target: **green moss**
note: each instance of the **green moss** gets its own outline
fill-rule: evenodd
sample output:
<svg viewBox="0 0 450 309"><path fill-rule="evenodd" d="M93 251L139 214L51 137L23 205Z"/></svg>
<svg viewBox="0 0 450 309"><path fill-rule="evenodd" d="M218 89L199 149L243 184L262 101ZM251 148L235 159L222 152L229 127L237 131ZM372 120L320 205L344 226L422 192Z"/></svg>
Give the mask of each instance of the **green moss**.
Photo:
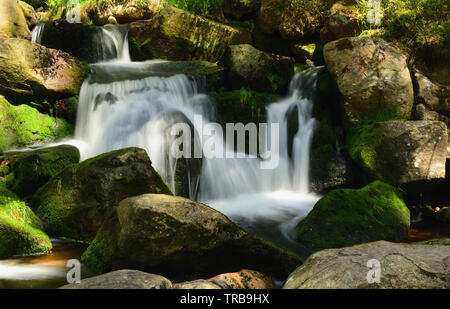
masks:
<svg viewBox="0 0 450 309"><path fill-rule="evenodd" d="M46 234L42 230L42 226L40 221L29 207L13 193L6 189L5 182L0 180L0 258L7 258L16 255L45 254L49 253L52 247L50 240Z"/></svg>
<svg viewBox="0 0 450 309"><path fill-rule="evenodd" d="M349 246L360 243L382 240L398 242L407 241L410 221L410 212L400 197L397 189L380 181L376 181L359 190L347 189L340 189L332 191L322 198L304 220L299 223L297 233L300 243L304 245L311 250L316 251L324 249Z"/></svg>
<svg viewBox="0 0 450 309"><path fill-rule="evenodd" d="M214 18L218 12L222 4L222 0L168 0L168 4L195 14Z"/></svg>
<svg viewBox="0 0 450 309"><path fill-rule="evenodd" d="M0 96L0 151L9 150L7 149L22 147L37 143L44 143L52 141L56 139L66 137L72 133L73 127L62 119L54 118L48 115L42 114L35 109L27 105L22 105L16 106L9 104L3 96Z"/></svg>

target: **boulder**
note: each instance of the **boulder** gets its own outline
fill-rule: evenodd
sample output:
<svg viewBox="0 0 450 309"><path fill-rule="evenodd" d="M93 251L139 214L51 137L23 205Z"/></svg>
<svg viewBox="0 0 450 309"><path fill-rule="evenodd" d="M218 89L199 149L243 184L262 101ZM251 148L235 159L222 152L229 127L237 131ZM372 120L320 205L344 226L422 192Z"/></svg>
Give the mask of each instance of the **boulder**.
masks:
<svg viewBox="0 0 450 309"><path fill-rule="evenodd" d="M146 59L163 58L170 60L204 60L212 62L216 62L220 60L230 45L249 43L251 42L251 36L249 32L210 20L173 7L168 6L161 10L157 16L149 20L145 20L134 22L130 24L129 37L131 42L142 50Z"/></svg>
<svg viewBox="0 0 450 309"><path fill-rule="evenodd" d="M49 237L42 231L42 226L39 220L30 208L13 193L6 189L4 182L0 180L0 259L9 258L16 255L49 254L52 247Z"/></svg>
<svg viewBox="0 0 450 309"><path fill-rule="evenodd" d="M31 39L31 34L28 28L26 19L23 11L21 6L17 0L2 0L0 4L0 38L12 38ZM0 45L4 45L1 42Z"/></svg>
<svg viewBox="0 0 450 309"><path fill-rule="evenodd" d="M317 0L313 1L309 0L288 0L286 6L283 11L279 28L280 33L286 40L301 40L308 37L313 37L320 29L324 23L329 9L336 0Z"/></svg>
<svg viewBox="0 0 450 309"><path fill-rule="evenodd" d="M281 56L260 51L248 44L243 44L230 46L223 60L224 65L227 69L227 80L232 89L250 88L250 89L261 92L268 92L285 94L289 84L294 74L294 59L289 57Z"/></svg>
<svg viewBox="0 0 450 309"><path fill-rule="evenodd" d="M267 34L272 34L278 32L281 22L283 13L287 5L288 1L284 0L261 0L261 5L258 19L260 28Z"/></svg>
<svg viewBox="0 0 450 309"><path fill-rule="evenodd" d="M347 120L353 123L357 123L366 118L375 117L374 114L385 113L391 113L391 119L399 118L410 119L414 100L413 91L413 86L406 60L399 50L380 38L356 37L354 38L344 38L324 45L324 54L326 65L336 81L343 99L344 109Z"/></svg>
<svg viewBox="0 0 450 309"><path fill-rule="evenodd" d="M159 13L163 3L163 0L112 0L108 1L90 1L83 5L82 10L97 25L103 26L104 25L114 23L124 24L140 20L150 19Z"/></svg>
<svg viewBox="0 0 450 309"><path fill-rule="evenodd" d="M145 150L137 148L127 148L100 155L77 164L72 164L55 176L46 184L38 190L33 197L46 230L51 236L64 237L79 240L89 240L93 239L104 220L123 199L132 196L149 192L172 194L159 175L153 168L150 160Z"/></svg>
<svg viewBox="0 0 450 309"><path fill-rule="evenodd" d="M20 196L26 196L32 194L49 180L68 166L79 162L80 158L79 150L76 147L68 145L63 145L31 151L6 153L3 157L9 164L11 175L7 178L12 178L8 182L8 186L10 186L12 191Z"/></svg>
<svg viewBox="0 0 450 309"><path fill-rule="evenodd" d="M229 17L233 19L239 20L247 18L251 18L259 9L261 5L261 0L224 0L222 5L222 9L225 17Z"/></svg>
<svg viewBox="0 0 450 309"><path fill-rule="evenodd" d="M28 29L32 29L38 22L39 20L39 16L31 5L23 1L19 1L19 4L22 10L27 23Z"/></svg>
<svg viewBox="0 0 450 309"><path fill-rule="evenodd" d="M445 116L446 117L450 117L450 86L442 85L436 82L431 81L429 78L422 74L423 73L415 69L414 74L414 81L416 92L416 103L425 105L429 110L436 112Z"/></svg>
<svg viewBox="0 0 450 309"><path fill-rule="evenodd" d="M39 145L51 142L61 138L69 136L73 132L73 127L65 121L61 119L52 117L46 114L42 114L37 110L27 105L14 106L9 103L4 97L0 95L0 152L14 148L20 148L32 145Z"/></svg>
<svg viewBox="0 0 450 309"><path fill-rule="evenodd" d="M60 287L60 289L169 289L172 287L172 283L167 279L161 276L147 273L135 270L119 270L113 272L81 280L81 282L70 284Z"/></svg>
<svg viewBox="0 0 450 309"><path fill-rule="evenodd" d="M94 240L82 256L82 262L95 272L101 272L130 267L144 271L155 271L167 277L190 278L200 275L208 276L219 273L231 271L241 266L281 277L301 263L297 257L245 232L219 212L203 204L180 197L157 194L146 194L139 196L125 199L115 209L113 214L103 225Z"/></svg>
<svg viewBox="0 0 450 309"><path fill-rule="evenodd" d="M207 290L205 289L221 289L221 287L212 282L211 282L207 280L200 279L198 280L184 282L173 284L173 289L184 289L188 290L199 289Z"/></svg>
<svg viewBox="0 0 450 309"><path fill-rule="evenodd" d="M325 21L324 25L320 31L320 35L321 41L325 43L328 42L347 37L354 37L359 35L362 29L361 20L362 17L357 13L358 11L355 7L356 3L357 4L355 0L340 0L333 4L329 11L329 14Z"/></svg>
<svg viewBox="0 0 450 309"><path fill-rule="evenodd" d="M223 289L273 289L277 288L277 287L270 277L258 272L244 269L238 272L221 274L207 280L219 286Z"/></svg>
<svg viewBox="0 0 450 309"><path fill-rule="evenodd" d="M73 96L78 94L83 80L86 73L86 68L84 68L80 61L66 53L39 45L23 39L17 39L13 38L5 39L0 38L0 94L2 94L9 100L16 104L21 103L36 102Z"/></svg>
<svg viewBox="0 0 450 309"><path fill-rule="evenodd" d="M331 249L318 252L308 258L306 262L292 273L286 281L283 287L285 289L446 289L450 288L450 247L447 238L447 243L443 239L434 242L411 244L398 244L385 241L381 241L339 249ZM380 282L369 283L369 279L377 278L371 274L378 269L380 270Z"/></svg>
<svg viewBox="0 0 450 309"><path fill-rule="evenodd" d="M410 213L408 209L394 187L379 181L376 181L359 190L351 189L338 189L330 192L317 202L312 211L297 225L297 241L313 252L330 248L336 248L374 241L383 240L398 242L407 241L410 222Z"/></svg>
<svg viewBox="0 0 450 309"><path fill-rule="evenodd" d="M448 131L445 123L434 121L388 121L362 126L348 135L347 148L350 155L370 176L394 184L402 184L416 181L445 178L445 167L447 155Z"/></svg>

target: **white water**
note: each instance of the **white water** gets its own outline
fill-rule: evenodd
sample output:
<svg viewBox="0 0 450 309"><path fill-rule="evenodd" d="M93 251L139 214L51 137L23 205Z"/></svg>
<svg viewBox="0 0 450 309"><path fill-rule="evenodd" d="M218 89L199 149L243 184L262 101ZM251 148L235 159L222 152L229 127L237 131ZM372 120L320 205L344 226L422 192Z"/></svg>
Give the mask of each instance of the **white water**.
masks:
<svg viewBox="0 0 450 309"><path fill-rule="evenodd" d="M39 44L41 44L42 40L42 36L46 25L45 23L38 23L31 32L32 36L31 42Z"/></svg>

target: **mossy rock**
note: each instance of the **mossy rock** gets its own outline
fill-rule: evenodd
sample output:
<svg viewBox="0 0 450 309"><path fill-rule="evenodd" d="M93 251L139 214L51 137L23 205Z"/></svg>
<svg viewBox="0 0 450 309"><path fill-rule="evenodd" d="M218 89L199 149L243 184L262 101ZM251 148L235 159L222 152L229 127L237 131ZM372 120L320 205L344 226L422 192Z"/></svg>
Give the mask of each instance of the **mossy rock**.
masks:
<svg viewBox="0 0 450 309"><path fill-rule="evenodd" d="M100 273L118 269L130 268L150 272L157 272L162 275L184 279L198 278L199 275L210 276L218 273L235 271L239 267L249 268L283 278L301 262L296 256L245 232L219 212L203 204L183 198L159 194L147 194L123 200L103 225L92 243L82 256L82 262L94 271Z"/></svg>
<svg viewBox="0 0 450 309"><path fill-rule="evenodd" d="M16 106L12 105L2 96L0 96L0 152L13 148L19 148L35 144L42 144L47 143L69 136L73 130L72 126L62 119L52 117L41 113L37 110L27 105L22 105Z"/></svg>
<svg viewBox="0 0 450 309"><path fill-rule="evenodd" d="M59 146L24 152L9 153L2 157L9 163L10 170L12 174L8 183L12 191L20 196L26 196L34 193L40 187L61 171L68 166L79 162L80 158L79 150L76 147L68 145Z"/></svg>
<svg viewBox="0 0 450 309"><path fill-rule="evenodd" d="M317 251L330 248L339 248L373 241L382 240L397 242L407 242L410 223L410 212L394 187L379 181L376 181L359 190L351 189L339 189L332 191L319 200L307 217L297 225L297 231L298 241L312 251Z"/></svg>
<svg viewBox="0 0 450 309"><path fill-rule="evenodd" d="M103 222L121 200L128 197L145 193L157 193L172 194L157 172L152 168L150 160L145 150L137 148L127 148L100 155L77 164L72 164L55 176L46 184L37 191L33 198L37 206L45 228L51 236L68 238L85 241L92 240Z"/></svg>
<svg viewBox="0 0 450 309"><path fill-rule="evenodd" d="M13 193L6 189L4 181L0 181L0 259L7 258L17 255L47 254L52 250L52 245L49 238L42 230L42 226L39 220L30 208Z"/></svg>

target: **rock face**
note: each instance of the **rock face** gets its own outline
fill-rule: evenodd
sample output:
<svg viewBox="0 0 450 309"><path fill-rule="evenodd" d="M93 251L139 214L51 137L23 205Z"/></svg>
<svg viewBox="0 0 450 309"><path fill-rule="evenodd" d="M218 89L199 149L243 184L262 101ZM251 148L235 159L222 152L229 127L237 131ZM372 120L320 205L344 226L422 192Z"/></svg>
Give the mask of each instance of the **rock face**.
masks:
<svg viewBox="0 0 450 309"><path fill-rule="evenodd" d="M416 102L419 104L423 104L427 109L438 113L446 117L450 117L450 86L441 85L435 82L433 82L419 71L416 70L414 73L414 80L416 88Z"/></svg>
<svg viewBox="0 0 450 309"><path fill-rule="evenodd" d="M33 101L46 100L69 97L77 95L86 72L79 60L74 58L68 54L57 50L48 49L43 46L21 39L0 39L0 93L10 100L16 103Z"/></svg>
<svg viewBox="0 0 450 309"><path fill-rule="evenodd" d="M106 24L116 23L120 24L134 22L135 21L149 19L156 15L160 11L163 0L109 0L111 1L91 1L85 4L82 9L96 25L102 26Z"/></svg>
<svg viewBox="0 0 450 309"><path fill-rule="evenodd" d="M337 248L379 240L385 240L397 242L407 241L410 222L410 213L403 201L398 195L395 188L380 181L376 181L359 190L349 189L339 189L332 191L319 200L307 217L298 224L297 231L298 242L312 251L316 251L329 248Z"/></svg>
<svg viewBox="0 0 450 309"><path fill-rule="evenodd" d="M19 148L35 144L42 144L52 142L57 139L69 136L72 131L73 127L63 120L46 115L27 105L13 106L4 97L0 96L0 152L14 148Z"/></svg>
<svg viewBox="0 0 450 309"><path fill-rule="evenodd" d="M447 154L448 134L447 127L444 122L428 121L388 121L365 126L348 139L348 148L350 156L366 170L371 176L393 184L401 184L416 181L440 178L445 178L445 166Z"/></svg>
<svg viewBox="0 0 450 309"><path fill-rule="evenodd" d="M167 279L161 276L147 273L135 270L119 270L113 272L81 280L80 284L69 284L59 288L62 289L169 289L172 287L172 283Z"/></svg>
<svg viewBox="0 0 450 309"><path fill-rule="evenodd" d="M360 22L360 17L356 12L355 5L357 1L351 0L341 0L332 5L327 18L323 27L320 32L320 37L322 42L328 42L342 38L347 37L351 37L358 36L362 28Z"/></svg>
<svg viewBox="0 0 450 309"><path fill-rule="evenodd" d="M8 258L17 255L46 254L51 251L52 245L49 238L42 230L42 225L31 209L14 194L6 189L3 182L0 182L0 259Z"/></svg>
<svg viewBox="0 0 450 309"><path fill-rule="evenodd" d="M378 38L357 37L355 38L345 38L326 44L324 48L324 54L326 65L336 81L340 92L343 98L345 113L349 121L355 123L380 112L390 113L394 116L406 119L410 118L414 99L412 82L405 58L398 50L382 39Z"/></svg>
<svg viewBox="0 0 450 309"><path fill-rule="evenodd" d="M309 257L306 262L291 274L284 285L283 289L421 289L448 289L450 285L450 246L443 239L435 242L414 244L399 244L381 241L340 249L333 249L321 251ZM380 269L380 283L368 283L369 272L376 270L376 262L369 264L369 260L378 260Z"/></svg>
<svg viewBox="0 0 450 309"><path fill-rule="evenodd" d="M248 43L252 42L250 33L219 23L210 20L170 6L162 9L158 15L152 19L131 23L130 27L129 36L132 43L136 45L148 55L146 59L161 58L166 58L170 60L204 60L212 62L216 62L221 59L227 48L231 45Z"/></svg>
<svg viewBox="0 0 450 309"><path fill-rule="evenodd" d="M222 9L225 16L240 20L241 18L251 17L254 13L258 11L261 5L261 0L248 0L244 1L238 0L224 0L222 5Z"/></svg>
<svg viewBox="0 0 450 309"><path fill-rule="evenodd" d="M63 145L32 151L12 153L6 154L3 159L9 162L10 170L12 174L8 184L13 192L21 196L26 196L32 194L40 187L61 171L68 166L79 162L80 158L79 150L76 147L68 145Z"/></svg>
<svg viewBox="0 0 450 309"><path fill-rule="evenodd" d="M68 167L54 177L33 196L45 228L50 235L67 237L73 239L88 240L93 239L97 231L105 219L119 202L127 197L148 192L170 194L171 193L158 174L151 166L151 162L145 150L137 148L127 148L100 155L96 157Z"/></svg>
<svg viewBox="0 0 450 309"><path fill-rule="evenodd" d="M23 1L19 1L19 4L22 10L27 23L28 29L32 29L38 22L39 21L39 17L38 15L32 6L27 3ZM29 37L31 38L31 32Z"/></svg>
<svg viewBox="0 0 450 309"><path fill-rule="evenodd" d="M252 46L247 44L230 46L224 58L225 67L228 68L227 76L228 82L233 89L249 88L261 92L266 92L285 93L294 73L294 59L287 57L266 53L258 50Z"/></svg>
<svg viewBox="0 0 450 309"><path fill-rule="evenodd" d="M14 38L31 39L31 34L27 25L27 21L25 18L24 13L19 3L19 1L15 0L2 0L0 4L0 38Z"/></svg>
<svg viewBox="0 0 450 309"><path fill-rule="evenodd" d="M262 240L247 233L241 229L222 214L205 205L184 198L157 194L147 194L123 200L115 210L113 215L104 223L94 240L82 256L82 260L92 271L101 272L130 267L145 271L155 271L167 277L185 277L189 278L193 275L208 275L231 271L239 267L246 267L283 277L291 269L300 263L298 258Z"/></svg>

